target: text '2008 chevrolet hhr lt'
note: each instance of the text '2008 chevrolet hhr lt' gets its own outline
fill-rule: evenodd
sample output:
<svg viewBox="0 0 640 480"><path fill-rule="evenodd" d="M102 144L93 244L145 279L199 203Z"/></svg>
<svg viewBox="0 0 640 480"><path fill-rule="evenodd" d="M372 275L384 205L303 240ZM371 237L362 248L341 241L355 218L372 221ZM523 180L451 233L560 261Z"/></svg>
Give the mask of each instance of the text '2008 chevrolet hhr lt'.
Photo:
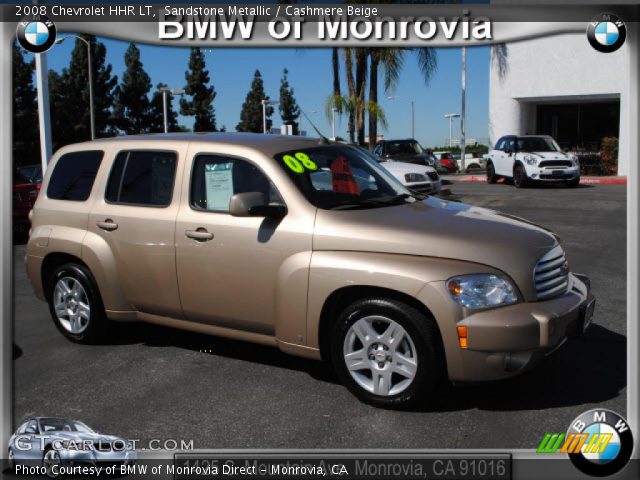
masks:
<svg viewBox="0 0 640 480"><path fill-rule="evenodd" d="M108 333L109 321L143 321L277 347L293 355L331 361L340 379L358 398L381 407L400 407L425 401L444 377L454 382L500 380L520 373L560 346L570 336L584 332L592 320L594 303L587 277L570 272L559 237L529 222L482 208L412 194L371 157L354 147L311 138L249 134L172 134L112 138L64 147L53 156L31 216L32 228L26 254L27 272L38 296L47 301L55 324L66 337L77 342L100 342Z"/></svg>

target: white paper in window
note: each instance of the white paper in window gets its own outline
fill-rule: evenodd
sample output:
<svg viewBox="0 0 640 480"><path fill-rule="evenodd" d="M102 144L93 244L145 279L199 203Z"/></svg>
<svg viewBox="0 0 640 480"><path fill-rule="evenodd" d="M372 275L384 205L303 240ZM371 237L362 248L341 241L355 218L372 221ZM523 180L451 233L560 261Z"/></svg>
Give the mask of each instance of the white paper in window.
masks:
<svg viewBox="0 0 640 480"><path fill-rule="evenodd" d="M218 210L227 211L229 207L229 203L233 192L232 163L227 163L205 164L205 178L207 205L207 210Z"/></svg>

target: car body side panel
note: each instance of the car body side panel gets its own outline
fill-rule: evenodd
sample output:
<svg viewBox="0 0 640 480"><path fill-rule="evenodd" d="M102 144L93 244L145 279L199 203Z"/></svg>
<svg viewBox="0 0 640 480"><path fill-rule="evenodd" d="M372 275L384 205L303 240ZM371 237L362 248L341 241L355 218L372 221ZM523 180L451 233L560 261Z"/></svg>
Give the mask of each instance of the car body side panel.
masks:
<svg viewBox="0 0 640 480"><path fill-rule="evenodd" d="M319 348L319 325L323 306L330 295L341 288L350 287L371 287L384 288L416 297L428 282L443 281L459 274L484 273L499 273L498 271L483 265L435 258L367 252L329 251L314 251L311 263L311 271L309 285L309 301L307 321L308 339L308 347ZM439 316L433 311L437 305L430 303L437 297L425 297L429 302L423 302L434 315L439 326L441 322L453 322L462 315L461 310L457 315ZM446 331L450 330L449 325L442 325Z"/></svg>

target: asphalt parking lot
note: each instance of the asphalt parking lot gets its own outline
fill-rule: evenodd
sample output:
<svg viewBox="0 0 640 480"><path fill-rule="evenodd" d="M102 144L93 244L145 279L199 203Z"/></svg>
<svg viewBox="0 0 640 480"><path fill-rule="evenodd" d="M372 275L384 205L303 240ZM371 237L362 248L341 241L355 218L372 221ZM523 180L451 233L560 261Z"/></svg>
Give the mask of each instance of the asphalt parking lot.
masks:
<svg viewBox="0 0 640 480"><path fill-rule="evenodd" d="M563 238L572 270L590 275L598 303L594 323L585 337L571 341L529 373L512 380L490 385L455 387L444 384L429 408L406 412L385 411L364 405L339 384L326 364L294 358L270 348L147 325L126 325L119 327L118 340L109 345L82 346L66 341L55 329L45 304L34 298L23 267L24 246L15 246L14 373L14 422L32 415L53 415L80 419L100 431L133 439L192 439L196 448L535 448L547 431L563 431L578 414L598 405L626 415L626 187L614 185L601 185L574 189L552 188L516 189L505 184L455 183L450 186L454 199L520 216L550 228Z"/></svg>

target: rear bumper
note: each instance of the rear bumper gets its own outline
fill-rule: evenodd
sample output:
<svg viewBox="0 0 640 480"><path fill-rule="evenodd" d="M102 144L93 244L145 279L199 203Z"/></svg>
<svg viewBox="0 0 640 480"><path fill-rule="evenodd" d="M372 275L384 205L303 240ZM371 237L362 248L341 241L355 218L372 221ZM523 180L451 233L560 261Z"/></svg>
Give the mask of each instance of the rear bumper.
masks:
<svg viewBox="0 0 640 480"><path fill-rule="evenodd" d="M546 356L554 352L571 336L583 334L590 324L596 299L591 295L589 280L583 276L570 274L569 288L566 293L545 301L524 303L472 313L455 323L455 327L462 326L467 328L467 348L461 348L457 343L457 332L453 341L445 342L450 380L464 382L491 381L512 377L529 369Z"/></svg>

